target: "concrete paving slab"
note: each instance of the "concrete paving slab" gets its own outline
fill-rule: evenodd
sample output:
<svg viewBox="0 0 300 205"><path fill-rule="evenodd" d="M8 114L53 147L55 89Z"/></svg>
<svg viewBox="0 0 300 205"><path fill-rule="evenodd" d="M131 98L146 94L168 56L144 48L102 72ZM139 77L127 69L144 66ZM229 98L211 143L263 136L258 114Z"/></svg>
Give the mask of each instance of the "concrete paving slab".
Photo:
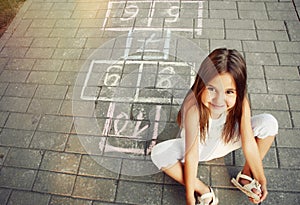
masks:
<svg viewBox="0 0 300 205"><path fill-rule="evenodd" d="M49 203L51 197L49 194L45 194L37 193L26 191L19 191L15 190L17 191L13 191L9 199L8 204L12 205L13 204L19 204L21 200L22 202L22 204L33 204L37 202L42 203L40 204L45 204Z"/></svg>
<svg viewBox="0 0 300 205"><path fill-rule="evenodd" d="M68 134L60 133L48 132L44 132L36 131L34 134L32 139L30 143L30 148L44 150L64 151L68 138Z"/></svg>
<svg viewBox="0 0 300 205"><path fill-rule="evenodd" d="M54 194L69 196L71 195L75 181L76 177L75 175L60 173L45 171L39 171L36 177L33 187L33 191L38 192ZM55 183L59 181L63 181L63 183L59 186Z"/></svg>

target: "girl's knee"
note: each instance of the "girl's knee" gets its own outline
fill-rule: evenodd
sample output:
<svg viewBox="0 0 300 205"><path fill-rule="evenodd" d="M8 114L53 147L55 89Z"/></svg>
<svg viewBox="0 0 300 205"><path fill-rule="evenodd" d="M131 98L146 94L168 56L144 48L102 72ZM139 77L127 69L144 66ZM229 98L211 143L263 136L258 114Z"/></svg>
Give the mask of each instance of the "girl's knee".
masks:
<svg viewBox="0 0 300 205"><path fill-rule="evenodd" d="M152 148L151 153L151 159L154 164L155 164L158 169L160 169L165 166L166 162L167 160L168 162L168 152L166 148L165 143L159 143Z"/></svg>
<svg viewBox="0 0 300 205"><path fill-rule="evenodd" d="M158 160L160 156L159 154L160 152L160 144L158 144L154 146L151 151L151 159L153 163L157 166L158 166L158 163L156 163L160 160Z"/></svg>
<svg viewBox="0 0 300 205"><path fill-rule="evenodd" d="M252 120L252 123L255 136L259 137L260 138L265 138L269 136L273 136L277 135L278 131L278 122L276 118L273 115L269 114L259 114L261 115L254 116Z"/></svg>
<svg viewBox="0 0 300 205"><path fill-rule="evenodd" d="M174 140L169 140L158 144L154 146L151 152L151 158L152 162L156 165L159 170L163 167L167 167L170 165L174 164L180 159L184 156L184 146L181 139L172 139Z"/></svg>
<svg viewBox="0 0 300 205"><path fill-rule="evenodd" d="M277 133L278 131L278 122L277 120L273 115L269 114L264 114L264 116L265 120L264 120L266 125L264 126L268 126L272 131Z"/></svg>

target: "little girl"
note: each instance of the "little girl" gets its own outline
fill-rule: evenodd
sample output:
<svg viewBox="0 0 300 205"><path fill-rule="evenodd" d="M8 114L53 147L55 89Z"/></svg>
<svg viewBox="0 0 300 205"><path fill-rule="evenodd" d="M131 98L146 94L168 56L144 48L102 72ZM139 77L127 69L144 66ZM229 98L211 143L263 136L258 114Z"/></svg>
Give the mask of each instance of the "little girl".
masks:
<svg viewBox="0 0 300 205"><path fill-rule="evenodd" d="M218 199L216 198L212 189L197 178L198 161L207 161L224 156L230 152L242 147L246 162L242 170L232 182L235 186L246 194L253 203L258 203L264 200L267 195L267 181L263 169L262 160L268 151L278 131L278 124L276 119L272 115L266 114L262 114L251 117L250 106L247 98L246 85L247 77L245 59L235 50L223 49L217 49L208 55L201 65L193 85L187 94L177 116L177 122L181 129L181 138L173 139L158 144L152 149L151 157L154 164L160 169L172 178L186 187L186 204L193 205L198 201L200 205L218 204Z"/></svg>

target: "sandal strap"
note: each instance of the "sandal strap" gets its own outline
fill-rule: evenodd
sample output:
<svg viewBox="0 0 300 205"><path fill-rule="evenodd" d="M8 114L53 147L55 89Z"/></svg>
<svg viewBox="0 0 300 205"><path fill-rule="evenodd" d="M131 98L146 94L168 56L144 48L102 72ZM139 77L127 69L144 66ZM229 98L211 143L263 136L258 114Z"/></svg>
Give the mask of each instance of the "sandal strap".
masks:
<svg viewBox="0 0 300 205"><path fill-rule="evenodd" d="M240 178L245 179L249 181L250 181L250 183L242 186L244 187L244 188L248 190L252 190L253 188L256 189L261 192L261 186L257 180L250 177L244 174L242 174L242 171L240 171L237 176L236 180L239 181Z"/></svg>
<svg viewBox="0 0 300 205"><path fill-rule="evenodd" d="M243 175L241 171L240 171L237 176L237 180L238 182L240 178L245 179L251 182L254 180L254 179L244 174Z"/></svg>
<svg viewBox="0 0 300 205"><path fill-rule="evenodd" d="M209 205L216 205L218 204L218 200L215 195L213 189L210 187L209 186L210 192L208 193L204 193L206 194L201 195L200 200L200 205L203 204L204 204L204 200L207 199L211 198L211 202L210 200ZM206 202L205 204L207 204Z"/></svg>
<svg viewBox="0 0 300 205"><path fill-rule="evenodd" d="M213 196L213 193L209 192L210 193L206 193L202 195L201 195L200 199L203 200L207 199L208 198L213 198L214 194Z"/></svg>
<svg viewBox="0 0 300 205"><path fill-rule="evenodd" d="M252 190L253 188L259 190L257 191L261 192L261 186L257 180L253 179L249 184L244 185L245 188L249 190Z"/></svg>

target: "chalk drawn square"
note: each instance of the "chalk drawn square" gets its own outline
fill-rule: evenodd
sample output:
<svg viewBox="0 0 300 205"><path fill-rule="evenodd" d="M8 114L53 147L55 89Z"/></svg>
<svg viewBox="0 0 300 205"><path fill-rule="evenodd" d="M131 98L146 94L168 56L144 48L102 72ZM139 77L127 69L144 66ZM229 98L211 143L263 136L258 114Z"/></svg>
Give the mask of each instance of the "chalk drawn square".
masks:
<svg viewBox="0 0 300 205"><path fill-rule="evenodd" d="M121 31L129 31L133 29L136 31L144 31L148 30L155 31L160 31L163 25L161 22L157 22L158 19L165 19L166 24L170 23L174 23L176 25L181 25L181 26L175 26L168 29L175 31L180 31L195 32L199 35L201 34L203 13L204 9L204 1L183 1L183 2L163 0L158 1L140 0L128 2L126 1L110 1L108 4L107 11L101 28L102 30ZM195 22L191 21L186 28L182 28L182 26L181 19L187 19L197 19Z"/></svg>

